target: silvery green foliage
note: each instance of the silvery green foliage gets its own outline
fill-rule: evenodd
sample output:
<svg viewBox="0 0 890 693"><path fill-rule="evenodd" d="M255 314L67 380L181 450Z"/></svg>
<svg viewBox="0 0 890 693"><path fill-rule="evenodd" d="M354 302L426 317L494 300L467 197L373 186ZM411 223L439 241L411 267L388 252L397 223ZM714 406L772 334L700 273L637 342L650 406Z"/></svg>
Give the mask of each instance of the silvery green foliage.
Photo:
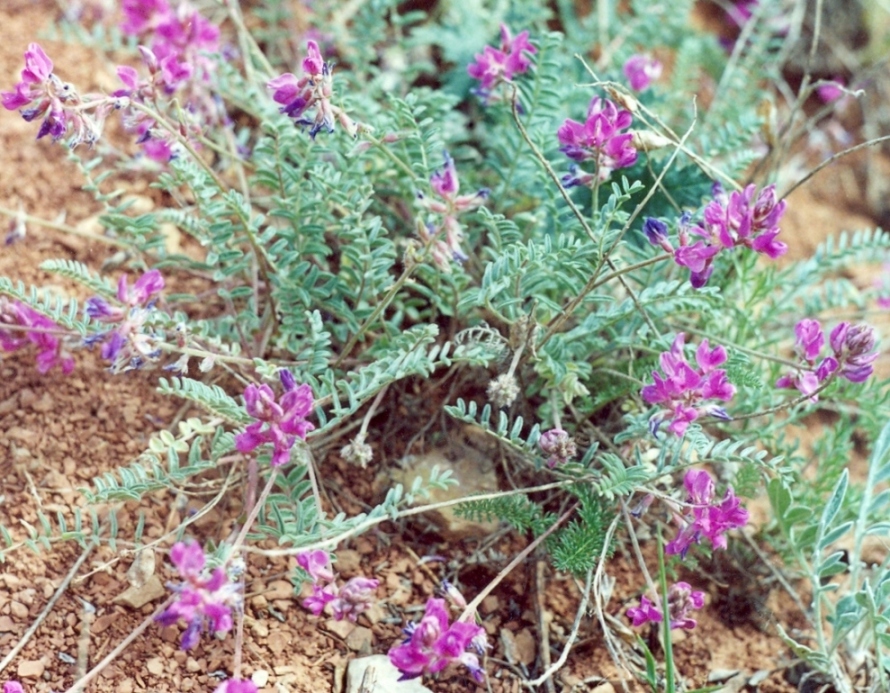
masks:
<svg viewBox="0 0 890 693"><path fill-rule="evenodd" d="M666 485L669 494L686 467L706 463L727 483L754 495L765 484L776 517L761 534L815 586L810 611L818 645L789 643L812 664L842 680L837 656L871 657L885 675L890 580L886 566L861 566L862 539L886 529L890 400L884 383L834 383L819 397L837 416L809 459L800 454L787 426L805 423L814 406L773 388L793 345L792 325L802 317L867 306L868 294L838 272L847 264L887 255L890 239L876 230L847 234L820 247L812 258L782 265L762 263L739 247L717 257L709 284L696 290L671 260L646 264L658 253L641 232L644 217L662 217L675 233L681 210L700 217L716 178L731 189L758 160L757 141L767 125L756 106L774 97L767 83L779 77L781 45L769 21L780 3L763 3L730 55L711 37L689 28L692 1L603 3L583 17L572 2L444 3L440 15L400 14L395 0L359 3L345 22L336 3L317 8L316 21L322 30L336 20L336 105L361 124L355 139L342 129L312 139L277 108L264 87L268 67L253 52L220 64L214 93L235 117L232 127L203 133L215 154L205 166L183 151L152 177L170 204L140 215L118 196L115 182L141 164L100 143L95 157L76 160L88 189L102 205L101 224L130 270L156 267L166 275L200 277L219 303L195 316L205 299L194 293L168 294L151 319L174 361L181 338L199 344L201 368L157 379L159 391L200 408L205 414L155 436L141 455L94 481L84 494L91 503L131 500L225 470L235 452L235 434L252 420L242 403L243 382L275 383L283 366L315 392L314 431L297 447L251 533L291 549L334 545L388 520L399 519L428 490L454 485L447 470L409 488L395 487L365 514L325 516L313 500L310 464L324 468L332 443L357 428L379 392L426 386L449 373L482 386L458 391L443 406L448 418L480 428L526 485L485 500L466 500L462 515L506 520L519 531L541 537L558 517L527 488L554 482L555 503L577 503L578 513L545 543L557 567L584 576L608 550L606 530L629 499ZM696 420L681 439L649 431L653 412L639 394L674 335L725 346L728 378L738 389L729 412L737 421ZM592 97L618 94L634 108L634 129L659 135L669 144L646 153L597 187L565 189L559 179L569 170L555 133L566 118L582 119ZM442 166L446 149L454 158L462 193L489 189L486 205L462 214L464 263L437 264L418 239L430 218L417 199L432 196L431 175ZM465 65L495 39L501 22L532 31L534 67L512 86L485 105L472 95ZM96 331L78 300L0 277L0 293L31 306L79 337ZM257 36L277 72L298 71L303 47L282 32L290 17L290 3L270 2L257 10ZM72 527L63 517L28 528L26 543L39 548L64 539L113 541L118 531L115 515L88 528L78 513ZM671 76L642 94L624 88L621 65L642 47L672 53ZM556 421L579 441L578 457L550 472L537 443ZM41 267L109 299L115 284L94 268L64 259ZM482 393L488 380L515 377L519 394L511 407L497 410ZM872 460L864 489L846 471L854 442L872 444ZM172 224L202 253L174 254L164 243L163 224ZM64 33L122 53L121 36L66 28ZM694 98L704 79L715 95L703 111ZM847 566L837 546L850 536L855 547ZM18 545L3 527L0 559ZM850 570L843 588L827 580ZM781 415L741 418L776 408ZM584 59L594 43L599 61ZM544 28L564 25L565 35Z"/></svg>

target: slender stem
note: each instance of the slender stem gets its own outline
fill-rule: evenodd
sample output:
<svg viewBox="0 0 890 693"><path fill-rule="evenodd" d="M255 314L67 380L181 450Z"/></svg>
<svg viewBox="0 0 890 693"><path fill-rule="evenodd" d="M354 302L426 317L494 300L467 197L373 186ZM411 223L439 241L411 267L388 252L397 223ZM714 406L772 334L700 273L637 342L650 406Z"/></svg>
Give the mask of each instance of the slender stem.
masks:
<svg viewBox="0 0 890 693"><path fill-rule="evenodd" d="M333 365L334 368L338 368L354 347L357 342L364 333L379 317L388 306L390 302L411 276L419 265L417 264L411 264L403 270L401 274L384 297L378 304L370 316L366 319L355 333L350 338Z"/></svg>
<svg viewBox="0 0 890 693"><path fill-rule="evenodd" d="M281 549L262 549L246 546L245 551L270 557L281 556L290 556L301 552L332 547L353 536L358 535L379 524L389 521L394 521L408 517L468 502L495 499L521 494L528 494L567 487L585 480L585 478L575 478L568 480L554 482L536 487L518 489L510 491L473 495L468 497L448 500L419 506L398 512L395 516L389 515L368 518L354 527L332 537L304 546Z"/></svg>
<svg viewBox="0 0 890 693"><path fill-rule="evenodd" d="M501 581L508 575L549 536L574 513L579 504L575 503L555 521L553 525L536 538L507 565L495 577L465 608L458 620L465 621L473 618L480 604Z"/></svg>
<svg viewBox="0 0 890 693"><path fill-rule="evenodd" d="M173 600L175 595L171 595L147 617L133 630L104 658L92 669L67 689L64 693L79 693L125 650L130 644L140 637L155 620L170 604Z"/></svg>
<svg viewBox="0 0 890 693"><path fill-rule="evenodd" d="M664 253L640 262L621 268L602 277L593 274L581 291L567 303L558 316L553 319L537 348L542 347L557 332L590 292L601 286L622 275L661 261L666 260L673 256L669 253Z"/></svg>
<svg viewBox="0 0 890 693"><path fill-rule="evenodd" d="M583 229L595 246L599 243L595 234L581 211L574 202L550 163L531 139L519 116L517 87L512 85L512 110L513 118L523 138L529 146L532 152L550 178L554 181L564 200L580 223ZM638 297L622 275L616 275L619 281L627 292L636 307L654 335L660 334L648 313L639 301ZM604 261L614 272L617 268L612 260L606 254Z"/></svg>
<svg viewBox="0 0 890 693"><path fill-rule="evenodd" d="M230 556L237 556L246 538L249 531L270 493L277 478L278 471L277 468L272 468L270 476L257 501L250 510L246 520L235 541L230 551Z"/></svg>
<svg viewBox="0 0 890 693"><path fill-rule="evenodd" d="M658 536L658 562L661 604L665 661L666 693L674 693L676 684L675 679L674 663L671 632L671 624L666 571L665 567L663 538L659 529Z"/></svg>
<svg viewBox="0 0 890 693"><path fill-rule="evenodd" d="M0 663L0 672L2 672L17 655L23 649L51 611L54 606L65 592L81 567L96 545L97 538L93 538L88 544L39 615L31 624L28 629Z"/></svg>
<svg viewBox="0 0 890 693"><path fill-rule="evenodd" d="M11 218L20 219L26 222L63 232L67 234L84 238L102 243L119 247L129 247L128 243L117 239L87 232L68 225L43 219L26 213L22 211L16 211L0 206L0 214Z"/></svg>
<svg viewBox="0 0 890 693"><path fill-rule="evenodd" d="M872 146L890 140L890 135L875 138L848 148L833 155L815 167L781 194L779 198L786 198L799 187L808 181L819 172L823 169L841 158L864 148Z"/></svg>
<svg viewBox="0 0 890 693"><path fill-rule="evenodd" d="M835 380L836 372L830 375L813 393L801 395L801 396L789 401L761 411L731 417L733 421L740 421L775 413L792 407L805 402L810 401L829 386Z"/></svg>

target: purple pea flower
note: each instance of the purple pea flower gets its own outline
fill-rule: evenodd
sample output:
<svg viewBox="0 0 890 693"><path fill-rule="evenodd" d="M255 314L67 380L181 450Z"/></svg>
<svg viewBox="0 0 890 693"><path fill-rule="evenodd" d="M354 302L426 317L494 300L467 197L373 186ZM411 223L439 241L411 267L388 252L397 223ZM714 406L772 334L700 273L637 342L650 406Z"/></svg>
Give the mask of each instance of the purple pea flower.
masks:
<svg viewBox="0 0 890 693"><path fill-rule="evenodd" d="M480 665L477 655L466 650L471 646L478 650L484 650L485 630L475 624L459 621L449 625L449 619L444 599L430 598L427 602L424 615L419 623L409 625L404 631L407 637L403 644L393 647L389 652L389 657L392 664L402 672L401 680L415 678L425 674L433 674L441 671L453 662L458 662L467 667L474 679L480 682L484 679L484 671Z"/></svg>
<svg viewBox="0 0 890 693"><path fill-rule="evenodd" d="M442 221L439 227L421 222L416 227L423 243L432 243L432 255L435 262L444 269L450 269L450 260L465 261L467 256L462 249L463 230L457 218L462 213L482 205L489 194L488 189L482 189L471 195L459 195L459 180L453 158L445 151L444 156L444 167L434 172L430 178L430 186L436 197L428 197L418 192L418 199L423 207L429 211L442 216Z"/></svg>
<svg viewBox="0 0 890 693"><path fill-rule="evenodd" d="M171 548L170 559L185 582L173 588L177 591L176 600L155 619L164 626L170 626L182 619L188 624L181 638L181 650L191 650L198 642L203 631L215 633L226 633L233 627L232 608L240 608L242 600L239 587L229 581L223 568L219 567L209 573L205 570L206 558L200 545L195 542L178 542Z"/></svg>
<svg viewBox="0 0 890 693"><path fill-rule="evenodd" d="M257 693L258 690L256 685L249 679L240 680L232 679L224 681L215 689L214 693Z"/></svg>
<svg viewBox="0 0 890 693"><path fill-rule="evenodd" d="M74 368L74 359L67 351L62 340L53 333L61 332L62 328L57 323L21 302L9 300L0 296L0 349L7 352L15 351L29 344L33 344L37 349L36 362L39 373L44 374L57 367L67 376ZM4 329L4 325L22 328L18 330Z"/></svg>
<svg viewBox="0 0 890 693"><path fill-rule="evenodd" d="M834 373L854 383L864 382L874 371L873 363L878 356L873 328L864 323L853 325L847 322L840 323L830 332L829 343L833 353L816 364L826 340L820 321L806 318L797 323L795 330L796 339L795 348L802 364L796 371L782 375L776 382L777 388L795 388L805 395L811 395L810 402L818 402L818 396L813 394L826 379Z"/></svg>
<svg viewBox="0 0 890 693"><path fill-rule="evenodd" d="M347 581L339 590L334 599L330 601L335 620L342 620L346 618L354 623L360 614L370 608L376 599L376 591L379 585L379 580L367 578L360 576L356 576Z"/></svg>
<svg viewBox="0 0 890 693"><path fill-rule="evenodd" d="M501 24L501 43L499 49L486 45L482 53L475 55L475 62L470 64L467 68L467 74L481 82L477 93L488 101L492 91L499 83L512 80L515 75L525 73L532 64L527 54L534 54L538 50L528 41L529 31L524 31L514 37L506 25Z"/></svg>
<svg viewBox="0 0 890 693"><path fill-rule="evenodd" d="M685 582L677 582L668 589L668 610L671 629L685 629L690 630L696 627L696 621L688 615L692 609L701 609L704 604L704 593L700 591L693 591L690 585ZM653 603L645 595L640 598L640 606L627 609L626 614L631 620L633 626L638 627L650 622L659 623L663 621L664 616L657 603Z"/></svg>
<svg viewBox="0 0 890 693"><path fill-rule="evenodd" d="M296 561L301 568L308 573L313 582L318 582L320 581L329 582L334 580L334 574L331 565L329 554L323 550L302 551L296 555Z"/></svg>
<svg viewBox="0 0 890 693"><path fill-rule="evenodd" d="M102 297L87 298L84 311L89 317L97 322L116 325L113 329L91 335L84 340L86 346L102 343L100 354L103 359L111 362L111 370L115 372L139 365L147 359L155 359L159 353L153 346L144 326L154 306L155 298L166 285L159 270L151 270L143 274L130 288L126 273L121 276L118 283L117 298L122 306L113 306Z"/></svg>
<svg viewBox="0 0 890 693"><path fill-rule="evenodd" d="M355 137L357 133L357 126L343 110L332 103L333 91L332 65L324 61L316 42L311 40L307 42L307 56L302 62L303 77L297 77L291 73L285 73L267 82L266 87L272 94L273 100L281 105L280 111L293 119L298 126L309 126L309 134L312 139L323 129L330 133L334 131L334 123L336 118L351 137ZM314 107L315 113L313 118L309 118L307 114Z"/></svg>
<svg viewBox="0 0 890 693"><path fill-rule="evenodd" d="M632 89L636 91L642 91L648 88L652 81L656 80L661 76L663 67L660 61L647 54L633 54L624 64L622 70Z"/></svg>
<svg viewBox="0 0 890 693"><path fill-rule="evenodd" d="M725 419L729 418L723 407L703 403L707 400L716 399L728 402L736 392L734 386L728 382L725 371L716 367L727 361L725 349L720 345L711 349L707 340L703 340L696 351L696 369L687 362L684 353L685 333L678 333L669 351L661 354L660 363L663 374L653 370L654 384L645 386L641 392L643 399L650 404L660 404L663 408L661 414L654 416L650 424L654 434L665 419L671 420L668 430L679 436L683 435L691 422L696 420L703 413Z"/></svg>
<svg viewBox="0 0 890 693"><path fill-rule="evenodd" d="M748 521L748 512L740 505L740 501L734 494L731 487L727 489L724 498L716 503L714 499L714 480L705 470L689 469L684 478L684 485L687 491L687 504L682 515L675 518L682 527L676 538L665 545L665 552L669 554L678 554L684 557L692 543L700 543L702 538L707 538L715 548L721 549L726 548L727 542L725 533L731 529L743 527Z"/></svg>
<svg viewBox="0 0 890 693"><path fill-rule="evenodd" d="M24 693L24 689L21 683L17 681L8 681L4 683L3 693Z"/></svg>
<svg viewBox="0 0 890 693"><path fill-rule="evenodd" d="M15 86L13 91L0 93L0 99L7 110L23 109L20 114L27 121L43 119L38 131L37 140L49 134L55 142L66 133L73 118L70 112L65 108L66 102L77 98L70 85L64 84L53 72L53 63L38 43L30 43L25 54L25 67L21 73L21 79Z"/></svg>
<svg viewBox="0 0 890 693"><path fill-rule="evenodd" d="M306 384L297 386L291 374L287 371L281 371L280 377L285 389L280 401L276 401L274 393L268 385L249 384L244 393L246 411L258 421L247 426L244 432L237 435L235 439L236 448L243 453L249 453L264 443L271 443L273 447L271 462L272 467L281 466L290 460L290 451L298 438L305 440L308 433L316 427L305 419L312 412L314 401L311 387Z"/></svg>
<svg viewBox="0 0 890 693"><path fill-rule="evenodd" d="M561 145L560 150L576 162L593 161L596 167L596 174L599 181L605 181L614 170L631 166L637 161L637 150L630 144L633 137L631 132L624 132L632 123L632 114L624 109L619 110L611 100L594 97L590 103L585 122L581 123L568 118L558 129L557 136Z"/></svg>

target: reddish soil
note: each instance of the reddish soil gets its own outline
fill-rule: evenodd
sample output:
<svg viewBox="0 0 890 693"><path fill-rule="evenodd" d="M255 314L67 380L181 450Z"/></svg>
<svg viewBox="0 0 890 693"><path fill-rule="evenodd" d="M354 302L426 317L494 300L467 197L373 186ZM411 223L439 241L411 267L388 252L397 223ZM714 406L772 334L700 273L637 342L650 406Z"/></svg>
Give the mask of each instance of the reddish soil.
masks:
<svg viewBox="0 0 890 693"><path fill-rule="evenodd" d="M38 526L38 509L54 518L58 511L71 522L73 508L87 507L77 488L133 459L144 449L149 436L172 422L182 405L155 392L156 374L139 372L113 376L91 352L78 351L76 370L70 377L38 375L30 352L0 356L0 521L18 542L25 537L28 524ZM266 692L318 693L339 690L339 671L357 652L384 653L398 638L403 617L411 620L436 587L430 568L418 568L417 557L435 553L466 564L458 572L468 594L484 586L497 572L525 543L510 532L479 555L479 540L445 541L419 523L382 525L382 530L338 547L345 578L358 573L380 577L383 606L358 621L371 634L364 646L339 625L311 617L293 595L286 575L293 562L249 557L244 658L246 674L261 669L269 673ZM223 474L207 476L205 484L153 494L142 502L97 509L103 518L114 509L120 525L116 547L105 542L92 553L22 651L0 675L0 680L20 677L28 691L63 691L108 653L158 606L162 597L136 610L113 600L128 587L129 550L138 513L145 515L145 541L160 539L157 570L162 582L173 577L165 556L180 518L181 499L198 508L218 490ZM771 671L758 689L764 693L793 690L781 677L788 653L771 626L777 617L789 630L803 623L785 592L755 587L763 570L761 566L711 582L702 574L692 576L710 595L696 630L677 638L677 667L691 687L706 685L709 673L720 670ZM482 612L494 646L487 664L491 692L520 691L520 678L537 676L543 669L535 645L541 642L535 604L541 597L555 661L571 628L580 594L573 580L545 566L542 583L536 584L533 558L497 588ZM6 163L0 170L0 205L75 226L100 211L91 196L79 190L80 176L60 145L34 140L35 127L12 112L0 111L0 140ZM179 631L152 626L91 684L92 691L213 691L219 675L231 672L233 640L207 638L189 654L177 650ZM74 542L59 542L38 554L24 546L10 552L0 568L0 660L22 638L83 552ZM0 249L0 274L28 283L82 291L38 269L40 261L68 257L98 268L115 249L87 239L31 224L24 241ZM551 690L606 692L605 680L622 687L592 612L582 623L579 641ZM0 87L9 88L21 67L23 51L56 12L54 2L6 1L0 15L7 41L0 42ZM872 225L868 218L852 222L842 206L792 204L784 235L800 255L811 250L814 238L845 228ZM348 513L374 501L371 481L378 469L358 470L331 454L322 460L327 495ZM88 90L109 67L82 46L41 40L63 77ZM637 598L642 580L630 555L619 552L606 571L616 582L607 613L618 618ZM237 492L189 528L198 536L222 539L241 508ZM475 690L474 684L460 671L426 684L437 692ZM508 662L500 630L513 632L522 662ZM729 582L752 587L733 591L730 603L715 604ZM129 181L130 192L144 195L144 183ZM476 555L495 557L474 564ZM393 461L376 459L380 468Z"/></svg>

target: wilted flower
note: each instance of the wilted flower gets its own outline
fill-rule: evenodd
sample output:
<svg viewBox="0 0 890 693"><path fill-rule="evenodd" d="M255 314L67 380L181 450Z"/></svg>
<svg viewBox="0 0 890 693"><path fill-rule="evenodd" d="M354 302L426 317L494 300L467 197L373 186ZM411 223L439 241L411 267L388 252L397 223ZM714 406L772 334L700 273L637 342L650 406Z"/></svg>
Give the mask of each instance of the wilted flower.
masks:
<svg viewBox="0 0 890 693"><path fill-rule="evenodd" d="M485 632L483 628L471 623L459 621L449 626L449 619L444 599L430 598L427 602L424 615L419 623L411 624L404 629L406 640L389 651L389 658L392 664L402 672L401 680L418 677L424 674L433 674L445 669L451 662L458 662L467 667L473 677L480 682L484 679L484 671L480 665L477 654L465 651L471 646L478 650L484 650Z"/></svg>
<svg viewBox="0 0 890 693"><path fill-rule="evenodd" d="M206 558L200 545L195 542L178 542L171 548L170 559L185 582L173 588L177 591L176 600L155 619L164 626L170 626L182 619L188 623L181 640L181 649L189 650L197 644L204 630L215 633L226 633L233 627L232 608L240 608L242 601L239 586L230 582L223 568L219 567L209 573L205 570Z"/></svg>
<svg viewBox="0 0 890 693"><path fill-rule="evenodd" d="M549 456L547 463L548 467L552 468L558 465L564 464L576 456L577 452L577 446L575 440L569 436L567 432L559 428L555 428L542 433L539 439L538 444L541 450Z"/></svg>
<svg viewBox="0 0 890 693"><path fill-rule="evenodd" d="M283 369L280 373L280 378L285 390L279 403L270 387L264 384L260 385L252 384L247 386L244 394L246 411L258 421L247 426L244 432L237 435L235 439L236 448L243 453L250 453L262 444L271 443L273 447L271 466L276 467L284 464L290 460L290 451L298 438L305 440L308 433L316 427L305 419L312 412L314 400L311 388L307 383L297 386L291 373Z"/></svg>
<svg viewBox="0 0 890 693"><path fill-rule="evenodd" d="M727 360L726 351L721 345L710 349L708 341L704 339L696 351L696 369L687 362L684 352L685 333L678 333L669 351L661 354L660 363L663 374L653 370L654 384L645 386L641 393L644 400L650 404L660 404L663 408L661 414L653 417L651 425L654 435L662 422L667 419L672 421L667 429L679 436L684 434L689 424L703 413L725 419L729 418L722 406L703 403L707 400L717 399L725 402L731 400L735 392L734 386L728 382L725 370L716 368Z"/></svg>
<svg viewBox="0 0 890 693"><path fill-rule="evenodd" d="M296 558L297 563L310 577L314 582L325 581L333 581L334 575L330 560L330 556L326 551L320 550L314 550L310 551L304 551L297 553Z"/></svg>
<svg viewBox="0 0 890 693"><path fill-rule="evenodd" d="M463 236L463 230L457 218L461 213L482 206L490 191L482 189L471 195L459 195L459 182L453 158L445 151L444 156L444 167L434 172L430 178L430 185L435 197L428 197L418 192L418 199L423 207L429 211L442 216L441 226L425 223L422 219L418 220L417 229L422 241L432 244L432 255L435 262L444 269L449 269L451 259L462 262L468 258L461 247Z"/></svg>
<svg viewBox="0 0 890 693"><path fill-rule="evenodd" d="M656 80L661 76L662 70L662 63L650 55L646 54L634 54L623 64L623 72L633 90L638 91L642 91L649 87L652 81Z"/></svg>
<svg viewBox="0 0 890 693"><path fill-rule="evenodd" d="M359 576L351 578L341 587L337 586L329 554L321 549L297 553L296 559L299 566L309 575L312 582L312 594L303 600L302 605L315 616L320 616L330 603L335 620L347 619L354 622L360 614L369 608L374 602L379 581Z"/></svg>
<svg viewBox="0 0 890 693"><path fill-rule="evenodd" d="M516 399L520 392L519 386L514 376L509 373L504 373L490 381L487 390L487 395L490 402L497 408L507 407L511 406Z"/></svg>
<svg viewBox="0 0 890 693"><path fill-rule="evenodd" d="M724 498L718 502L714 502L714 480L705 470L689 469L684 478L684 485L687 491L686 505L683 514L674 517L681 525L681 529L676 538L665 545L665 553L685 556L692 543L700 543L702 538L707 538L716 549L726 548L727 542L725 533L731 529L743 527L748 521L748 512L740 505L740 501L734 494L731 487L727 489Z"/></svg>
<svg viewBox="0 0 890 693"><path fill-rule="evenodd" d="M600 181L606 180L614 170L631 166L637 161L637 152L631 143L633 136L630 132L625 132L632 122L632 115L628 110L620 109L610 100L596 97L591 100L588 110L586 120L583 124L567 118L557 131L561 150L570 158L578 162L593 161L596 168L596 175Z"/></svg>
<svg viewBox="0 0 890 693"><path fill-rule="evenodd" d="M693 591L690 585L685 582L677 582L668 589L668 610L671 629L693 629L696 625L696 621L688 615L692 609L700 609L704 604L704 593L700 591ZM626 613L635 628L650 622L659 623L663 621L664 616L657 602L651 602L645 595L640 598L640 606L627 609Z"/></svg>
<svg viewBox="0 0 890 693"><path fill-rule="evenodd" d="M337 592L334 599L330 602L335 620L341 620L345 618L355 623L360 614L370 608L376 600L376 591L379 585L379 580L367 578L360 576L356 576L347 581Z"/></svg>

